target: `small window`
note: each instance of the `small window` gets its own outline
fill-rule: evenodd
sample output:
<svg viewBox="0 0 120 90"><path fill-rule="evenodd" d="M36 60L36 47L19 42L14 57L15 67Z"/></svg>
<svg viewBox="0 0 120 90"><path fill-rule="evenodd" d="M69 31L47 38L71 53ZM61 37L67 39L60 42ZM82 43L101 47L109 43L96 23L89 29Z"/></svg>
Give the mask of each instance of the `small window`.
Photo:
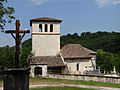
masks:
<svg viewBox="0 0 120 90"><path fill-rule="evenodd" d="M39 32L42 32L42 24L39 24Z"/></svg>
<svg viewBox="0 0 120 90"><path fill-rule="evenodd" d="M45 24L45 32L47 32L48 26L49 25Z"/></svg>
<svg viewBox="0 0 120 90"><path fill-rule="evenodd" d="M50 32L53 32L53 24L51 24L50 27Z"/></svg>
<svg viewBox="0 0 120 90"><path fill-rule="evenodd" d="M77 71L79 71L79 63L77 63Z"/></svg>
<svg viewBox="0 0 120 90"><path fill-rule="evenodd" d="M37 76L42 75L42 67L35 67L34 72L36 77Z"/></svg>

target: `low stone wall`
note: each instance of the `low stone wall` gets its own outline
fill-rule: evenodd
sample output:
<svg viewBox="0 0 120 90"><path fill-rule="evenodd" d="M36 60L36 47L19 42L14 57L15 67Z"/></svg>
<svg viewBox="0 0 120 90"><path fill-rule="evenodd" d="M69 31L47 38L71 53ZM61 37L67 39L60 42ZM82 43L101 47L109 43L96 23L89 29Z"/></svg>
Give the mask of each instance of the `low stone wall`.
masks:
<svg viewBox="0 0 120 90"><path fill-rule="evenodd" d="M48 74L48 78L52 78L61 79L76 80L80 80L89 81L94 81L101 82L114 83L119 83L120 85L120 77L114 77L102 76L88 75L80 75L66 74Z"/></svg>

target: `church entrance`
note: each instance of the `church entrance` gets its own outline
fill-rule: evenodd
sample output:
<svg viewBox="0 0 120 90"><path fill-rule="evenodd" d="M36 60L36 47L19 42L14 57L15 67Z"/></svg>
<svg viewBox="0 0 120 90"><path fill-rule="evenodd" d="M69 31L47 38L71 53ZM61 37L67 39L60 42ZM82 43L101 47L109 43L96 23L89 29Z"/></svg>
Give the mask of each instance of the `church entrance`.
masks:
<svg viewBox="0 0 120 90"><path fill-rule="evenodd" d="M35 71L34 69L35 73L35 76L41 76L42 74L42 67L35 67Z"/></svg>

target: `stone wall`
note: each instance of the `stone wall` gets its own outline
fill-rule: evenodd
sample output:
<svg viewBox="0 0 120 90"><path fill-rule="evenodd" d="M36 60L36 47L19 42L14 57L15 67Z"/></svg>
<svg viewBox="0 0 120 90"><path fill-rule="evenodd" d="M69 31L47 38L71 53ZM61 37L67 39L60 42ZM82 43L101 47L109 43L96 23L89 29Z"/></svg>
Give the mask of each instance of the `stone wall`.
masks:
<svg viewBox="0 0 120 90"><path fill-rule="evenodd" d="M67 74L69 73L70 74L84 74L85 71L92 71L97 69L93 67L96 67L96 59L92 60L93 59L65 59L64 62L66 62L68 71ZM78 65L78 70L77 67L77 63ZM66 74L65 72L64 74Z"/></svg>
<svg viewBox="0 0 120 90"><path fill-rule="evenodd" d="M63 79L74 80L78 80L91 81L103 82L112 83L120 83L120 77L115 77L101 76L87 75L80 75L66 74L49 74L48 77L49 78Z"/></svg>
<svg viewBox="0 0 120 90"><path fill-rule="evenodd" d="M30 75L31 77L35 77L35 68L37 67L41 67L42 69L42 75L40 76L45 77L47 76L47 65L30 65L30 69L31 67L30 71Z"/></svg>

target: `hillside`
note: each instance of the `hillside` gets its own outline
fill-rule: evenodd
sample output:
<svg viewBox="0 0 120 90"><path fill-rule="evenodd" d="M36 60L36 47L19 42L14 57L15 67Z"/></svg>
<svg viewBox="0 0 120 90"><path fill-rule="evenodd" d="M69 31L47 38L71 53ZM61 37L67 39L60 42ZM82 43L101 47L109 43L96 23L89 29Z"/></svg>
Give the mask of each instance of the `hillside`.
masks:
<svg viewBox="0 0 120 90"><path fill-rule="evenodd" d="M61 44L62 46L66 44L71 43L81 44L81 45L86 47L92 50L96 51L98 49L102 49L104 51L114 53L119 53L120 51L120 41L119 43L120 39L120 33L114 32L98 32L94 33L88 32L84 32L82 33L81 34L81 35L76 34L78 33L70 34L69 34L61 36Z"/></svg>
<svg viewBox="0 0 120 90"><path fill-rule="evenodd" d="M107 72L111 72L112 69L113 71L113 66L116 66L117 72L119 72L120 74L120 41L119 43L120 39L120 33L114 32L98 32L94 33L88 32L83 32L83 34L82 32L80 36L78 33L70 34L65 35L61 36L61 49L64 45L69 44L81 44L81 45L97 52L98 53L97 56L97 67L101 67L102 72L104 72L104 70ZM13 67L14 63L13 61L14 59L13 55L14 57L14 47L11 47L7 46L5 47L1 47L0 50L0 68L5 68L3 67L10 66L7 68L12 67ZM27 60L26 60L29 54L30 54L31 48L31 39L27 39L29 40L24 41L22 44L21 58L20 62L20 66L22 67L26 67L27 65Z"/></svg>

